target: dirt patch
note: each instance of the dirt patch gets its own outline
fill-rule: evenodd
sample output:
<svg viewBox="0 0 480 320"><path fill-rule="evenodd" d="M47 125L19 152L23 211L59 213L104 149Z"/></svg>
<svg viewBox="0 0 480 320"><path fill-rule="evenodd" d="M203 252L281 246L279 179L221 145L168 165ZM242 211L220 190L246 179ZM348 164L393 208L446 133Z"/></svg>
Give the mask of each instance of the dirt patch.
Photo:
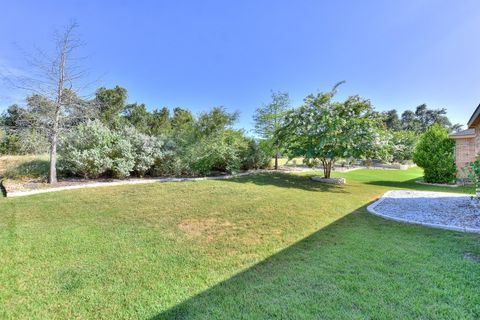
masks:
<svg viewBox="0 0 480 320"><path fill-rule="evenodd" d="M188 219L184 220L178 225L179 229L183 231L189 238L193 238L200 237L205 238L210 241L222 236L233 230L235 226L230 221L223 220L216 218L208 218L206 219Z"/></svg>

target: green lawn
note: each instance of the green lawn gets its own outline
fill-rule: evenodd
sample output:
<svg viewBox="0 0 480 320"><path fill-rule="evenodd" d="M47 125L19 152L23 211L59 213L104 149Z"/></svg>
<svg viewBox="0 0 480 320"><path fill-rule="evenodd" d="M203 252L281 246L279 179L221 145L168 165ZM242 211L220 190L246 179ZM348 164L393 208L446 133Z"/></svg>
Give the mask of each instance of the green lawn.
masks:
<svg viewBox="0 0 480 320"><path fill-rule="evenodd" d="M450 191L469 191L426 187L413 183L421 174L419 169L406 171L356 171L342 175L348 178L348 185L341 187L323 185L309 181L308 175L265 174L226 181L207 181L98 188L37 195L23 198L0 199L0 318L13 319L118 318L147 319L405 319L480 319L480 264L474 261L480 254L480 236L399 224L367 214L365 207L387 190L394 188L411 188Z"/></svg>

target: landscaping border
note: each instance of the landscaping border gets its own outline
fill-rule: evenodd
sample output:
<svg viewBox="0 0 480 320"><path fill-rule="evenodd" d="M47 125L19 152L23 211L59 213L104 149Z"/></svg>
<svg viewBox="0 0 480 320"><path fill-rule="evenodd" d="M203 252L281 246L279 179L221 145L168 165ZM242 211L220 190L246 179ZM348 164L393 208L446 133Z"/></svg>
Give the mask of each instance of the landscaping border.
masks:
<svg viewBox="0 0 480 320"><path fill-rule="evenodd" d="M430 186L447 187L452 188L456 188L460 186L459 184L450 184L434 183L430 183L419 180L416 180L415 183L422 185Z"/></svg>
<svg viewBox="0 0 480 320"><path fill-rule="evenodd" d="M447 230L463 232L472 233L480 233L480 229L466 227L448 226L450 225L428 223L412 220L395 217L390 216L376 211L375 207L382 203L384 201L385 197L395 190L391 190L384 193L378 200L371 204L367 207L367 211L374 215L381 217L385 219L394 221L408 224L419 225L427 227ZM444 193L450 195L452 193Z"/></svg>
<svg viewBox="0 0 480 320"><path fill-rule="evenodd" d="M6 197L10 198L13 197L19 197L32 195L46 193L79 189L103 187L115 186L147 184L156 183L181 182L211 180L222 180L233 179L233 178L268 172L268 170L255 170L231 175L185 178L159 178L137 179L119 181L105 182L94 182L70 186L56 187L25 191L7 192Z"/></svg>

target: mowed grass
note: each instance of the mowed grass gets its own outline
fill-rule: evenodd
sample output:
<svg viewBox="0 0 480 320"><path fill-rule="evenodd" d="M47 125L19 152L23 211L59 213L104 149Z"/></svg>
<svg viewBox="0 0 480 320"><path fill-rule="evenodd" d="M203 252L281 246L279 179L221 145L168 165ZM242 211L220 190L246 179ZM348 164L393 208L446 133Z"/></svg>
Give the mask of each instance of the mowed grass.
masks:
<svg viewBox="0 0 480 320"><path fill-rule="evenodd" d="M225 181L207 181L98 188L37 195L23 198L0 199L0 318L13 319L93 318L122 319L410 319L478 319L480 315L480 265L476 259L480 254L480 236L395 223L367 214L365 207L387 190L401 187L449 191L459 190L424 187L413 182L422 175L419 169L405 171L361 170L343 174L349 180L346 186L328 186L309 181L309 175L266 174Z"/></svg>

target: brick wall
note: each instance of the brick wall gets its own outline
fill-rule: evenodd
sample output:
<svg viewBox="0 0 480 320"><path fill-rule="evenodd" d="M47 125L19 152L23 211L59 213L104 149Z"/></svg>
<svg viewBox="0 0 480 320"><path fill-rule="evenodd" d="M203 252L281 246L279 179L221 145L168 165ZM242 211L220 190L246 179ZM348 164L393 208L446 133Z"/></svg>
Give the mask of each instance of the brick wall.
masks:
<svg viewBox="0 0 480 320"><path fill-rule="evenodd" d="M456 164L458 172L459 177L461 177L461 168L468 164L476 159L477 151L478 149L480 152L480 129L478 134L477 132L475 138L458 138L454 140L456 140L455 151Z"/></svg>

